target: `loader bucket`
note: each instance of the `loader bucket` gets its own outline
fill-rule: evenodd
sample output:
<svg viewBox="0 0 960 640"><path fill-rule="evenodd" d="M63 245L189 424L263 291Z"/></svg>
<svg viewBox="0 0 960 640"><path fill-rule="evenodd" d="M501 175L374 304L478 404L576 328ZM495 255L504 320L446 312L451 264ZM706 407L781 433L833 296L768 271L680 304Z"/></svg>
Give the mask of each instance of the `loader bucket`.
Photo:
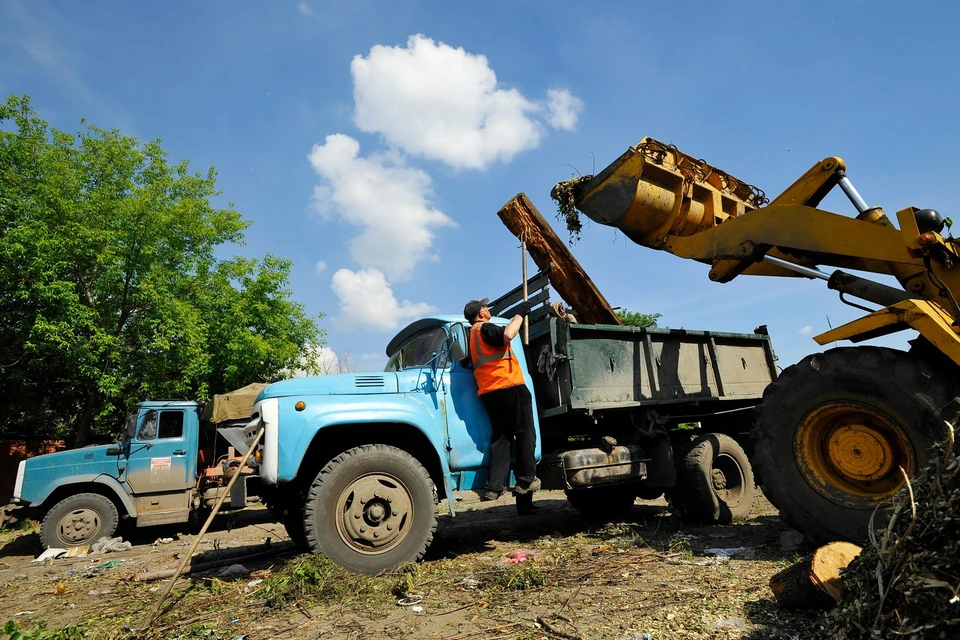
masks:
<svg viewBox="0 0 960 640"><path fill-rule="evenodd" d="M637 244L660 249L668 236L690 235L757 208L768 202L762 191L676 149L651 138L644 138L576 192L574 205L595 222L616 227Z"/></svg>

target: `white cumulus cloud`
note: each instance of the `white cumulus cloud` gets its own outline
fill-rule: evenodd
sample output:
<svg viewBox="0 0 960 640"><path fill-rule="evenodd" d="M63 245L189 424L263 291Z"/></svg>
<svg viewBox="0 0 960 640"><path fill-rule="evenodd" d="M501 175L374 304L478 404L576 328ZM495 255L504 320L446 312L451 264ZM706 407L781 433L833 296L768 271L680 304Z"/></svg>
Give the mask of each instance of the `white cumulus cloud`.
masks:
<svg viewBox="0 0 960 640"><path fill-rule="evenodd" d="M471 53L418 34L409 37L406 47L375 45L366 57L357 55L350 64L354 82L355 122L362 131L380 134L391 144L409 154L439 160L455 168L483 169L496 161L508 162L518 153L539 146L542 125L532 115L543 108L516 90L499 88L496 75L485 56ZM560 120L569 123L570 105Z"/></svg>
<svg viewBox="0 0 960 640"><path fill-rule="evenodd" d="M331 288L340 300L340 313L336 320L339 325L346 329L368 328L383 331L397 329L403 323L433 312L437 309L426 303L416 303L405 300L401 302L397 300L390 285L382 271L373 268L356 271L343 268L334 273Z"/></svg>
<svg viewBox="0 0 960 640"><path fill-rule="evenodd" d="M549 89L547 93L547 121L553 128L566 131L573 131L578 121L578 117L584 106L583 101L576 97L568 89Z"/></svg>
<svg viewBox="0 0 960 640"><path fill-rule="evenodd" d="M811 335L813 332L813 327L809 325L806 325L799 330L799 335L806 336Z"/></svg>
<svg viewBox="0 0 960 640"><path fill-rule="evenodd" d="M360 146L356 140L343 134L327 135L324 144L315 145L309 157L311 164L325 183L314 188L313 206L327 218L341 220L361 228L361 233L349 242L350 255L361 267L382 269L394 281L401 281L410 277L414 268L420 261L435 257L429 252L434 239L433 227L456 225L441 211L431 206L432 184L429 175L422 171L405 165L402 158L394 154L373 154L365 158L359 156Z"/></svg>

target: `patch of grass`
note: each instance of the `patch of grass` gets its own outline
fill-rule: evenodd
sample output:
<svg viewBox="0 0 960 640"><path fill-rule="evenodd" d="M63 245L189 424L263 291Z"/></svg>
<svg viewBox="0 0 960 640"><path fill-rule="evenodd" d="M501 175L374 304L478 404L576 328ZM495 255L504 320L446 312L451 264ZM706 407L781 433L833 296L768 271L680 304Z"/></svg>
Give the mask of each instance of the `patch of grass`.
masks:
<svg viewBox="0 0 960 640"><path fill-rule="evenodd" d="M2 527L0 527L0 535L15 533L25 533L37 531L39 530L39 524L37 521L27 518L22 519L18 519L11 523L7 523Z"/></svg>
<svg viewBox="0 0 960 640"><path fill-rule="evenodd" d="M689 541L680 536L672 536L668 542L668 552L678 554L682 557L688 559L693 557L693 553L690 547Z"/></svg>
<svg viewBox="0 0 960 640"><path fill-rule="evenodd" d="M351 574L325 557L312 554L305 554L293 559L281 569L266 579L261 594L267 606L277 608L293 602L326 603L337 603L356 598L377 598L391 592L393 587L390 578L363 576Z"/></svg>
<svg viewBox="0 0 960 640"><path fill-rule="evenodd" d="M57 630L47 631L45 622L40 622L31 629L27 629L21 628L14 620L8 620L5 624L0 632L0 638L12 640L82 640L86 637L81 626L73 625Z"/></svg>
<svg viewBox="0 0 960 640"><path fill-rule="evenodd" d="M547 575L536 566L531 565L524 567L495 572L492 576L492 580L494 584L505 589L523 590L545 586L548 581Z"/></svg>

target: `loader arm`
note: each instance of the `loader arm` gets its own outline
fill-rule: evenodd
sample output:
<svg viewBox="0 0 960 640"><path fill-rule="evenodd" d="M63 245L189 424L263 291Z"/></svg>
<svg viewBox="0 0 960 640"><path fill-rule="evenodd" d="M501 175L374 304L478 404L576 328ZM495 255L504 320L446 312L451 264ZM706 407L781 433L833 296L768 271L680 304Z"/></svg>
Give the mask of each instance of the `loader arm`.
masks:
<svg viewBox="0 0 960 640"><path fill-rule="evenodd" d="M596 222L616 227L636 243L711 265L710 280L728 282L739 275L800 276L823 278L836 291L890 308L886 313L873 314L830 333L853 341L913 326L960 365L960 343L956 329L960 311L954 293L960 293L960 249L953 239L939 235L943 227L920 230L917 221L918 210L911 207L898 212L898 229L879 207L869 207L847 178L844 160L831 156L819 162L768 204L763 192L700 160L650 138L645 138L596 176L579 182L573 190L575 207ZM824 197L839 185L859 212L855 218L815 208ZM895 288L838 270L849 269L893 276L901 288ZM819 266L834 267L836 271L820 272ZM921 305L904 302L910 300L927 302Z"/></svg>

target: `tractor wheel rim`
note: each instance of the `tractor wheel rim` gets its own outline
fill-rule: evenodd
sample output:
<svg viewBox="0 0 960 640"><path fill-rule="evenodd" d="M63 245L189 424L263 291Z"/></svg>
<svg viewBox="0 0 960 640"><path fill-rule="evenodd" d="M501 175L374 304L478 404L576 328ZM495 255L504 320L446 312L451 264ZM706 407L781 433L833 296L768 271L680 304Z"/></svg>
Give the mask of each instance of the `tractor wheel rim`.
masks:
<svg viewBox="0 0 960 640"><path fill-rule="evenodd" d="M357 552L373 555L385 553L405 541L414 520L414 508L412 496L406 486L394 476L382 472L363 476L353 481L341 492L337 505L337 532L344 543Z"/></svg>
<svg viewBox="0 0 960 640"><path fill-rule="evenodd" d="M798 427L795 440L795 454L805 479L812 487L827 498L844 506L854 506L865 501L883 500L893 495L904 483L903 471L908 475L913 472L916 462L909 438L899 425L878 409L856 402L836 402L820 406L805 417Z"/></svg>
<svg viewBox="0 0 960 640"><path fill-rule="evenodd" d="M96 510L88 508L80 508L65 514L58 523L58 532L60 539L72 546L82 544L93 538L100 527L101 517Z"/></svg>
<svg viewBox="0 0 960 640"><path fill-rule="evenodd" d="M740 505L744 499L746 486L743 470L734 457L721 453L714 462L711 470L710 481L714 492L720 500L733 509Z"/></svg>

